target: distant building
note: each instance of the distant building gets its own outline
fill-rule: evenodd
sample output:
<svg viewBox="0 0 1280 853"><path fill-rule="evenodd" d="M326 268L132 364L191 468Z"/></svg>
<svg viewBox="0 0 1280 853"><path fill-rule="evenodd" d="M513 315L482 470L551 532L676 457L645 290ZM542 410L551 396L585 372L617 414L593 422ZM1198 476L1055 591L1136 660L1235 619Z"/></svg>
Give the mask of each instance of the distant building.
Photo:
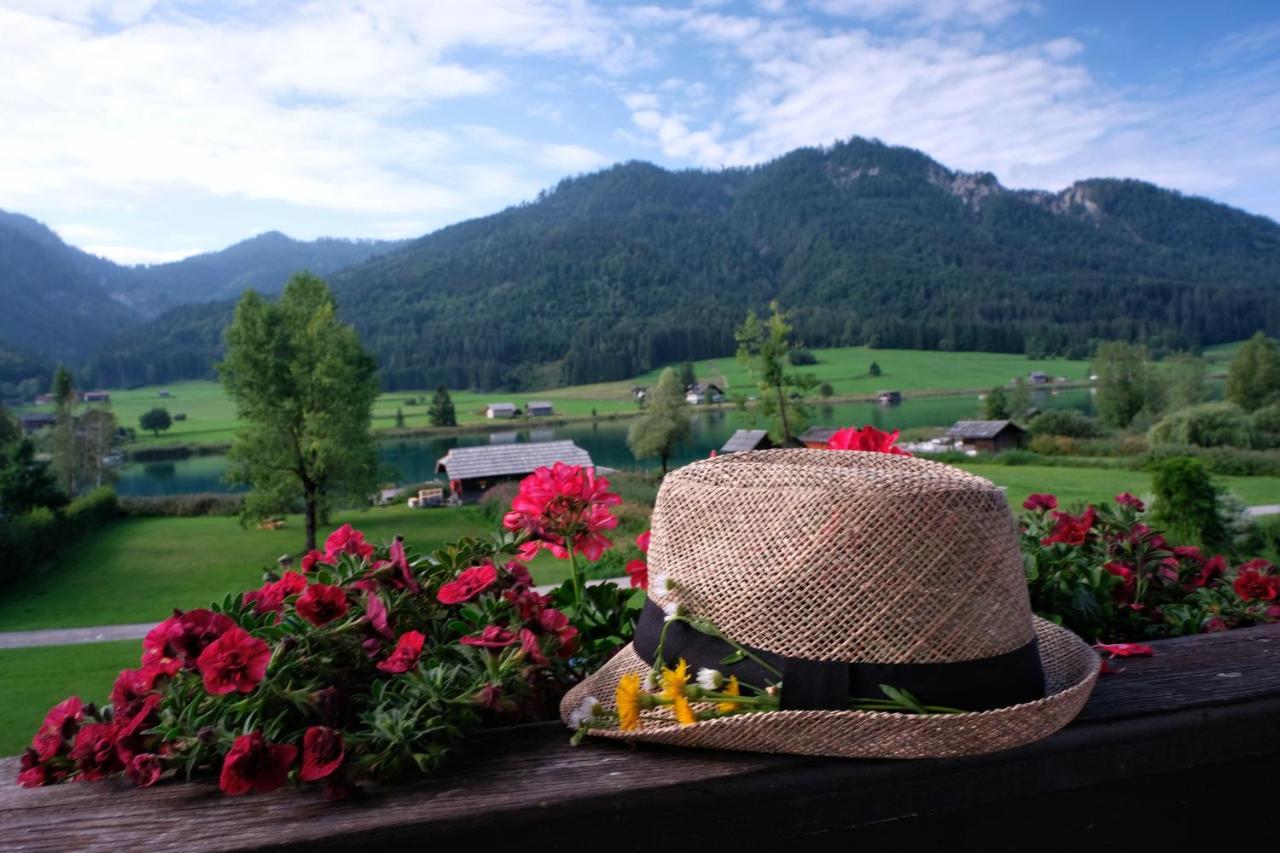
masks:
<svg viewBox="0 0 1280 853"><path fill-rule="evenodd" d="M56 416L46 413L32 413L18 415L19 424L23 432L30 434L45 428L51 427L56 424Z"/></svg>
<svg viewBox="0 0 1280 853"><path fill-rule="evenodd" d="M1025 430L1007 420L994 421L958 421L945 433L964 448L991 453L996 453L1021 446Z"/></svg>
<svg viewBox="0 0 1280 853"><path fill-rule="evenodd" d="M1031 371L1028 376L1028 381L1032 384L1046 384L1050 383L1051 379L1047 374L1041 371Z"/></svg>
<svg viewBox="0 0 1280 853"><path fill-rule="evenodd" d="M550 442L455 447L437 463L437 470L445 472L455 495L465 501L473 501L488 488L499 483L520 478L543 466L550 466L559 461L574 465L593 466L590 455L570 440Z"/></svg>
<svg viewBox="0 0 1280 853"><path fill-rule="evenodd" d="M507 419L516 417L516 408L513 403L505 402L489 404L486 409L486 417L490 419Z"/></svg>
<svg viewBox="0 0 1280 853"><path fill-rule="evenodd" d="M810 428L798 437L799 442L805 447L813 449L826 449L828 443L830 439L839 429L835 427L817 426Z"/></svg>
<svg viewBox="0 0 1280 853"><path fill-rule="evenodd" d="M902 399L900 391L893 390L878 391L877 398L877 402L883 405L895 405L900 403Z"/></svg>
<svg viewBox="0 0 1280 853"><path fill-rule="evenodd" d="M111 398L110 393L106 391L90 391L83 394L82 398L85 403L104 402L109 403Z"/></svg>
<svg viewBox="0 0 1280 853"><path fill-rule="evenodd" d="M172 420L176 422L179 421L184 421L188 419L186 413L176 413L172 416Z"/></svg>
<svg viewBox="0 0 1280 853"><path fill-rule="evenodd" d="M721 403L724 399L723 389L712 383L696 383L688 387L686 399L690 404L699 405L710 403Z"/></svg>
<svg viewBox="0 0 1280 853"><path fill-rule="evenodd" d="M526 413L530 416L550 416L554 414L553 404L548 401L531 401L526 404Z"/></svg>
<svg viewBox="0 0 1280 853"><path fill-rule="evenodd" d="M631 388L631 392L635 400L643 400L647 394L647 387L638 385Z"/></svg>
<svg viewBox="0 0 1280 853"><path fill-rule="evenodd" d="M54 396L48 392L44 394L40 394L36 396L34 401L36 405L49 405L55 402Z"/></svg>
<svg viewBox="0 0 1280 853"><path fill-rule="evenodd" d="M158 392L158 398L171 398L171 392L167 389L163 389Z"/></svg>
<svg viewBox="0 0 1280 853"><path fill-rule="evenodd" d="M718 452L724 454L754 450L770 449L774 446L766 430L752 430L740 429L735 431Z"/></svg>

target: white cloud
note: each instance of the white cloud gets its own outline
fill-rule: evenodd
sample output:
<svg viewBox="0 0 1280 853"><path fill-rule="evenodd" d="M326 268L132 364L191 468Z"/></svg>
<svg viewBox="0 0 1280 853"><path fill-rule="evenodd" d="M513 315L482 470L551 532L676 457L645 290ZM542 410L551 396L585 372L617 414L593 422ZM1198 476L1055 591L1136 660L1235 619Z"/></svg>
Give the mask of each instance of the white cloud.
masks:
<svg viewBox="0 0 1280 853"><path fill-rule="evenodd" d="M585 146L574 144L549 144L542 147L538 155L538 161L547 167L568 173L581 173L604 165L609 162L607 157Z"/></svg>
<svg viewBox="0 0 1280 853"><path fill-rule="evenodd" d="M123 265L156 264L177 261L207 251L203 248L188 248L169 250L158 250L118 244L106 244L102 245L90 245L82 247L86 252L103 257Z"/></svg>
<svg viewBox="0 0 1280 853"><path fill-rule="evenodd" d="M1036 3L1025 0L816 0L812 5L828 14L871 20L889 18L904 18L923 23L938 23L946 21L957 21L963 24L989 26L998 24L1020 13L1036 8Z"/></svg>

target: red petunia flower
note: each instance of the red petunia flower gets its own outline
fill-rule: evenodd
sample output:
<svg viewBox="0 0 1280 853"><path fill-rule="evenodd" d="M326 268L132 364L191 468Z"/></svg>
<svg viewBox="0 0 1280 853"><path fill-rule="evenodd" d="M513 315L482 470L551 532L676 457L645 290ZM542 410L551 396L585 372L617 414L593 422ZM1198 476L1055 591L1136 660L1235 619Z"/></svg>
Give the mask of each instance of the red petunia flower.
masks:
<svg viewBox="0 0 1280 853"><path fill-rule="evenodd" d="M373 555L375 550L373 546L365 542L363 533L354 529L348 522L337 529L327 537L325 544L325 561L331 563L336 562L337 558L344 554L350 554L365 559Z"/></svg>
<svg viewBox="0 0 1280 853"><path fill-rule="evenodd" d="M40 787L52 781L58 781L51 778L48 768L41 763L34 749L28 749L21 756L17 781L19 786L27 788Z"/></svg>
<svg viewBox="0 0 1280 853"><path fill-rule="evenodd" d="M40 762L48 761L62 752L66 743L74 738L84 717L84 704L78 697L73 696L56 705L48 712L32 740L31 748Z"/></svg>
<svg viewBox="0 0 1280 853"><path fill-rule="evenodd" d="M459 604L470 600L497 582L497 568L491 564L484 564L466 569L453 581L443 584L438 591L437 600L441 603L447 605Z"/></svg>
<svg viewBox="0 0 1280 853"><path fill-rule="evenodd" d="M882 432L873 426L868 425L861 428L847 427L839 430L832 435L827 444L827 449L834 450L877 452L893 455L912 456L908 452L896 446L896 441L901 431L895 430L891 433Z"/></svg>
<svg viewBox="0 0 1280 853"><path fill-rule="evenodd" d="M512 585L515 589L525 589L533 586L533 580L528 568L521 563L514 561L510 561L504 566L504 570L511 579Z"/></svg>
<svg viewBox="0 0 1280 853"><path fill-rule="evenodd" d="M127 764L136 755L145 751L152 736L144 733L159 724L159 717L156 712L163 699L160 693L152 693L126 706L114 708L115 746L120 759Z"/></svg>
<svg viewBox="0 0 1280 853"><path fill-rule="evenodd" d="M144 651L142 661L144 665L158 664L167 659L177 660L185 670L195 670L200 655L207 646L236 624L229 616L204 609L197 609L183 613L175 610L175 615L161 622L147 634L143 642Z"/></svg>
<svg viewBox="0 0 1280 853"><path fill-rule="evenodd" d="M532 589L522 589L518 590L512 589L504 592L502 597L515 607L521 621L526 622L536 619L538 614L548 605L550 598Z"/></svg>
<svg viewBox="0 0 1280 853"><path fill-rule="evenodd" d="M238 736L224 759L218 784L223 792L232 796L245 794L251 791L266 792L277 789L286 783L289 771L298 753L296 746L267 743L260 732L256 731L250 734Z"/></svg>
<svg viewBox="0 0 1280 853"><path fill-rule="evenodd" d="M295 607L299 616L317 627L325 625L347 614L349 607L344 590L337 586L321 584L313 584L306 589L296 602Z"/></svg>
<svg viewBox="0 0 1280 853"><path fill-rule="evenodd" d="M308 585L304 575L289 570L279 580L266 583L259 589L244 593L242 597L245 604L253 604L256 612L263 613L278 613L283 610L284 602L288 597L302 593Z"/></svg>
<svg viewBox="0 0 1280 853"><path fill-rule="evenodd" d="M417 631L409 631L400 635L395 648L388 658L376 664L377 668L385 673L396 674L405 673L416 666L424 644L425 638L423 634Z"/></svg>
<svg viewBox="0 0 1280 853"><path fill-rule="evenodd" d="M1139 656L1151 656L1155 653L1153 647L1147 644L1129 643L1117 643L1113 644L1097 643L1092 647L1107 656L1113 658Z"/></svg>
<svg viewBox="0 0 1280 853"><path fill-rule="evenodd" d="M1087 539L1096 519L1096 510L1090 505L1080 516L1073 516L1067 513L1054 511L1055 524L1049 535L1041 540L1041 545L1047 545L1059 543L1076 546L1082 545Z"/></svg>
<svg viewBox="0 0 1280 853"><path fill-rule="evenodd" d="M1280 591L1280 577L1263 574L1262 572L1270 568L1270 564L1263 560L1256 560L1240 565L1233 587L1236 593L1243 601L1270 601L1276 599Z"/></svg>
<svg viewBox="0 0 1280 853"><path fill-rule="evenodd" d="M302 750L302 762L299 778L306 782L318 781L331 775L343 762L345 756L343 738L341 732L335 729L323 726L312 726L307 729L304 735Z"/></svg>
<svg viewBox="0 0 1280 853"><path fill-rule="evenodd" d="M1134 509L1138 512L1145 512L1145 505L1140 499L1128 492L1123 492L1116 495L1114 499L1116 504Z"/></svg>
<svg viewBox="0 0 1280 853"><path fill-rule="evenodd" d="M535 665L546 666L550 662L543 651L540 638L536 633L528 628L520 628L520 639L522 650Z"/></svg>
<svg viewBox="0 0 1280 853"><path fill-rule="evenodd" d="M326 557L324 553L315 549L311 549L307 554L302 557L300 565L304 574L310 572L314 567L317 562L321 563L326 562Z"/></svg>
<svg viewBox="0 0 1280 853"><path fill-rule="evenodd" d="M1038 493L1029 496L1022 505L1023 509L1029 511L1048 511L1056 509L1059 504L1054 494Z"/></svg>
<svg viewBox="0 0 1280 853"><path fill-rule="evenodd" d="M365 619L370 627L378 634L388 639L394 639L395 635L390 628L388 608L379 595L373 591L366 591L365 606Z"/></svg>
<svg viewBox="0 0 1280 853"><path fill-rule="evenodd" d="M114 725L107 723L90 723L80 728L76 735L74 743L69 754L71 759L75 761L79 779L83 781L97 781L124 769L124 765L116 751L116 731Z"/></svg>
<svg viewBox="0 0 1280 853"><path fill-rule="evenodd" d="M140 753L132 757L125 769L126 775L139 787L149 787L153 785L159 780L165 769L165 763L162 757L153 753Z"/></svg>
<svg viewBox="0 0 1280 853"><path fill-rule="evenodd" d="M509 630L497 625L488 625L478 634L467 635L460 638L459 642L465 645L492 649L503 648L515 644L518 640L517 636Z"/></svg>
<svg viewBox="0 0 1280 853"><path fill-rule="evenodd" d="M1132 569L1120 563L1114 562L1108 562L1102 567L1109 573L1121 579L1121 584L1112 591L1113 599L1119 604L1127 604L1132 598L1136 588L1136 575Z"/></svg>
<svg viewBox="0 0 1280 853"><path fill-rule="evenodd" d="M209 645L199 657L198 665L207 692L214 695L222 695L234 692L248 693L253 691L265 676L271 655L270 648L266 642L235 626Z"/></svg>
<svg viewBox="0 0 1280 853"><path fill-rule="evenodd" d="M504 516L503 523L507 529L527 531L533 538L520 549L523 559L530 559L541 549L549 550L556 558L567 559L570 548L592 560L598 559L613 543L600 532L617 526L617 519L607 508L621 503L621 497L608 491L609 485L607 478L596 476L593 468L556 462L552 467L540 467L522 480L511 510Z"/></svg>
<svg viewBox="0 0 1280 853"><path fill-rule="evenodd" d="M538 625L544 633L554 635L557 639L560 651L560 657L567 658L575 651L577 642L578 629L570 624L568 617L561 611L549 608L541 612L538 617Z"/></svg>

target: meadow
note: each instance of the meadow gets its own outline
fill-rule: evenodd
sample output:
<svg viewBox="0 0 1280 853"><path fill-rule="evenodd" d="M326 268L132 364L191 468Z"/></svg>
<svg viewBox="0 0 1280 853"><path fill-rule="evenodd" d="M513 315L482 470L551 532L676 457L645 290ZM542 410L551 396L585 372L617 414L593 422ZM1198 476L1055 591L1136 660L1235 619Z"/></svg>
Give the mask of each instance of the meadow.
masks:
<svg viewBox="0 0 1280 853"><path fill-rule="evenodd" d="M983 390L1037 370L1078 383L1088 377L1088 362L1062 359L1032 359L1012 354L869 349L863 346L812 350L819 363L801 368L831 385L836 398L870 397L883 389L937 393ZM237 425L234 407L216 381L189 381L112 392L110 407L121 425L138 431L134 447L181 445L224 445L232 441ZM630 389L636 385L651 386L657 381L661 368L627 380L524 392L450 390L460 427L489 424L484 408L491 402L511 402L523 408L530 400L551 400L558 420L634 414L638 410ZM429 429L428 408L433 390L409 390L381 393L372 409L374 432L395 430L397 409L403 414L405 429ZM756 393L746 369L730 355L693 364L699 380L719 383L729 392ZM156 406L187 416L156 436L138 427L140 415ZM868 373L873 361L883 372L876 378ZM48 410L49 406L23 408L21 412Z"/></svg>

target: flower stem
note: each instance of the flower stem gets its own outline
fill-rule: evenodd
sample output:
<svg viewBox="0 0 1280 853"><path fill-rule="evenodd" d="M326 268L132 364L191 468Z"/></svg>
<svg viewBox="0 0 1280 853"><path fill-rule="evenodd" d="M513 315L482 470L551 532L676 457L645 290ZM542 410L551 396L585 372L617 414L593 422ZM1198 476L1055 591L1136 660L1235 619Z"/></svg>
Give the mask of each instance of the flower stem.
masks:
<svg viewBox="0 0 1280 853"><path fill-rule="evenodd" d="M576 610L579 619L585 619L583 583L572 545L572 538L565 536L565 542L574 590Z"/></svg>

